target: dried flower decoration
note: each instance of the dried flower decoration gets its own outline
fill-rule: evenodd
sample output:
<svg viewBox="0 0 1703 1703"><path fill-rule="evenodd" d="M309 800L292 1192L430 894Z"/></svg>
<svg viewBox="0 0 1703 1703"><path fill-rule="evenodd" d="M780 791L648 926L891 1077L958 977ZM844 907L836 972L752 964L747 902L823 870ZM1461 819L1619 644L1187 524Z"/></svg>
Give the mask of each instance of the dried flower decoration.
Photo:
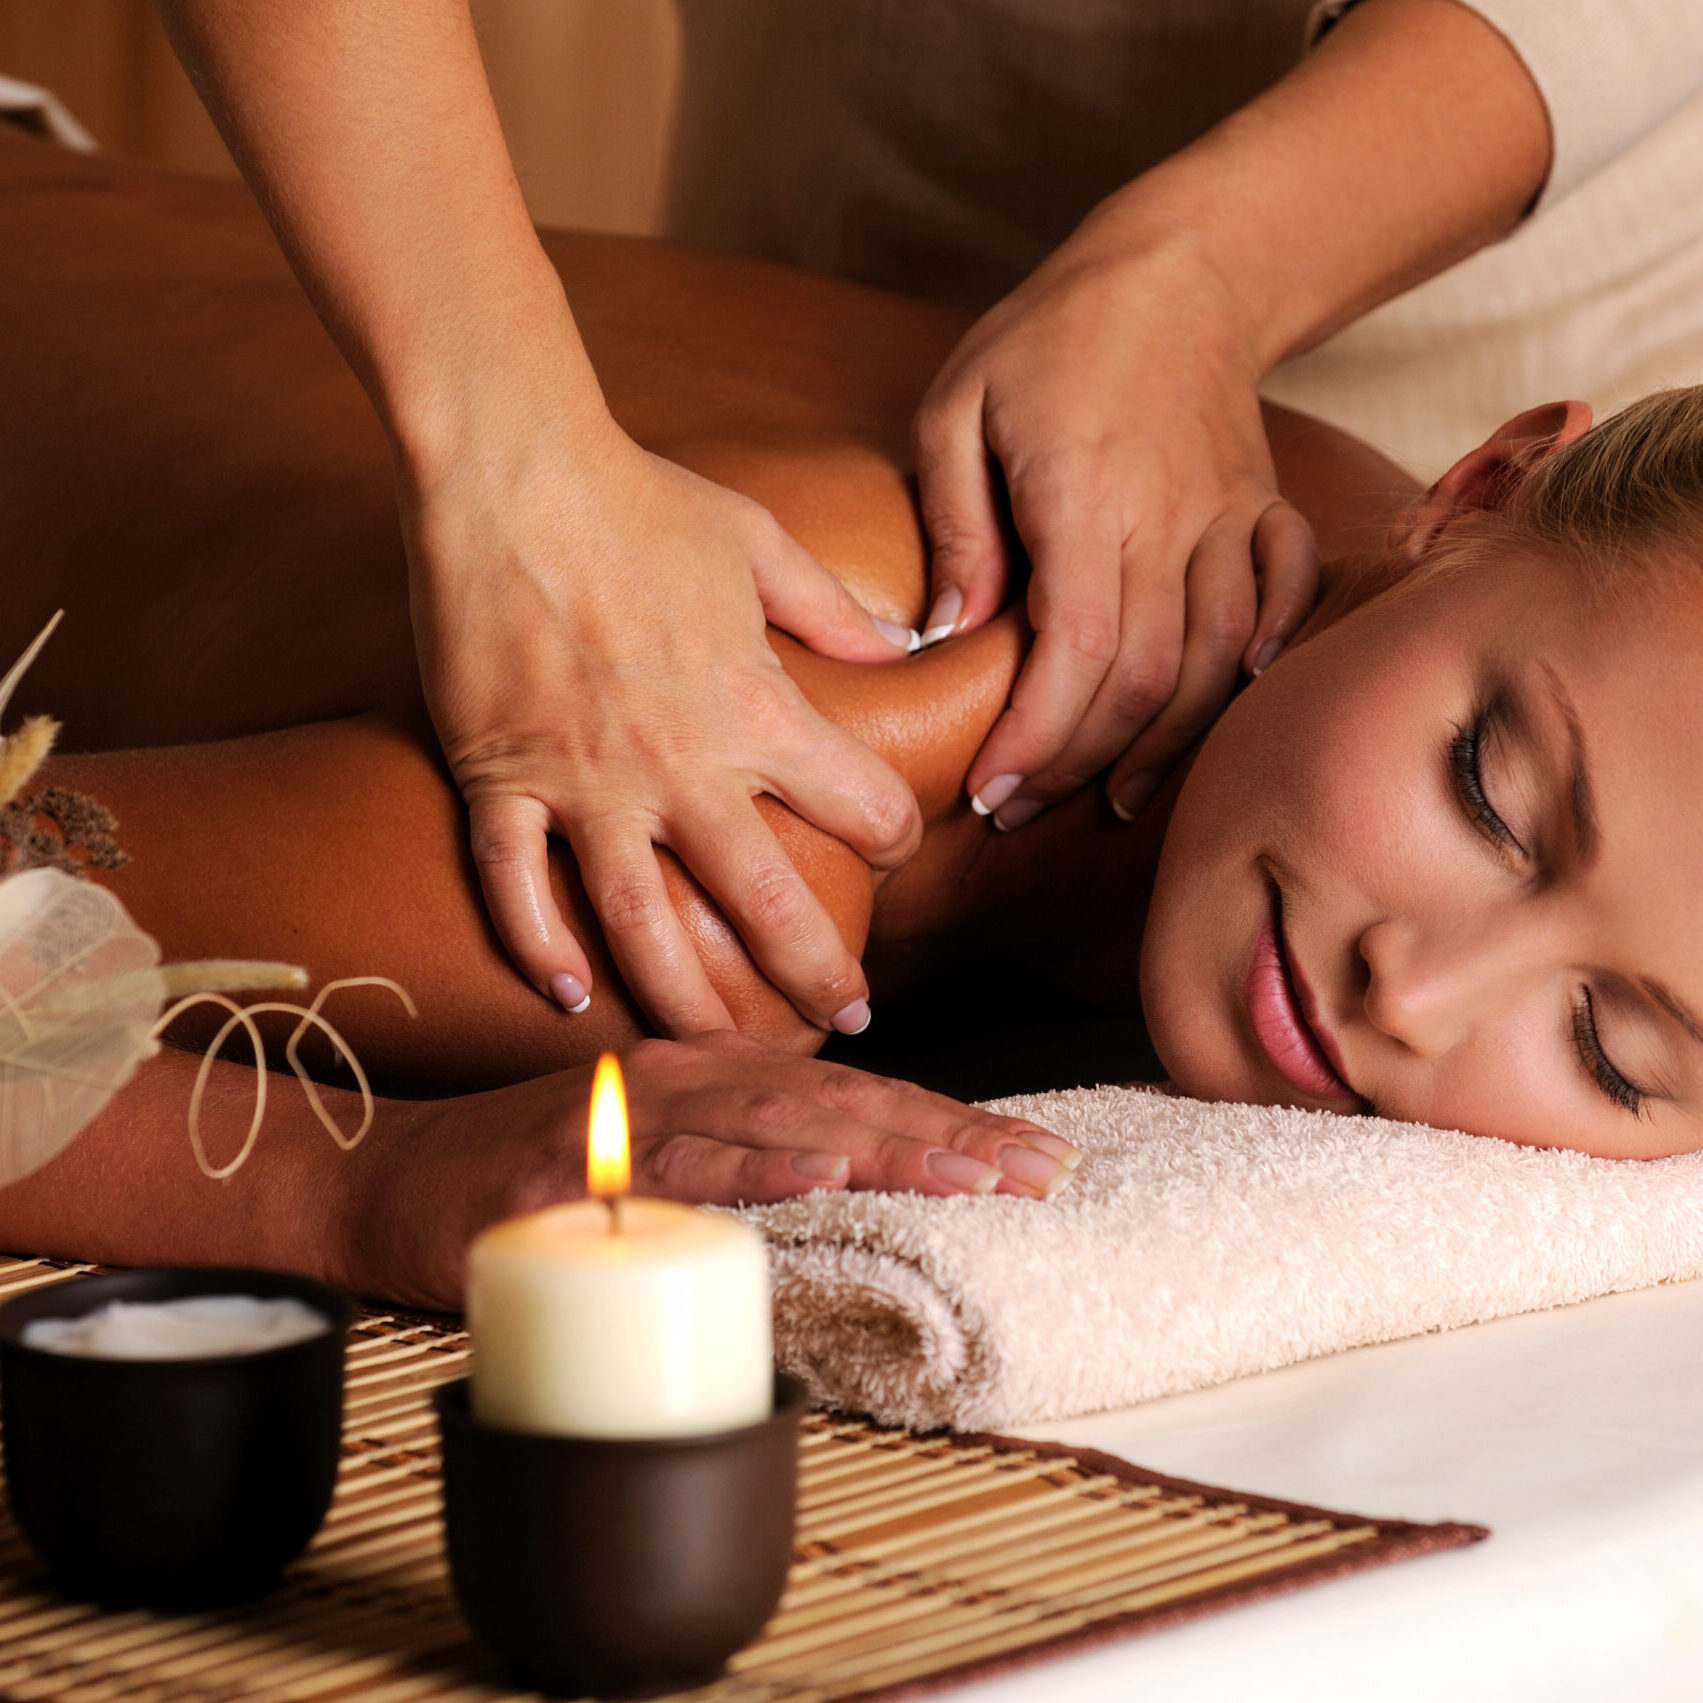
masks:
<svg viewBox="0 0 1703 1703"><path fill-rule="evenodd" d="M209 1178L229 1177L252 1153L265 1112L269 1076L255 1015L281 1011L300 1019L284 1051L316 1115L341 1147L352 1148L372 1125L373 1099L365 1072L321 1008L330 992L352 985L385 985L414 1013L406 992L386 978L354 978L327 984L309 1007L273 1000L244 1009L227 997L231 992L306 986L306 971L288 964L220 960L162 966L158 944L134 924L115 895L78 877L80 866L113 867L120 861L109 813L83 796L49 788L16 802L50 752L58 729L49 717L31 717L0 743L0 837L7 858L0 879L0 1187L28 1174L55 1156L100 1112L143 1062L158 1052L162 1030L187 1007L210 1000L231 1014L203 1059L189 1105L189 1134L198 1165ZM254 1047L257 1087L249 1130L234 1160L215 1167L207 1158L198 1120L206 1083L225 1039L240 1026ZM298 1057L299 1042L310 1028L320 1029L353 1071L363 1100L363 1120L350 1136L339 1129ZM60 611L0 681L0 717L24 674L62 618Z"/></svg>

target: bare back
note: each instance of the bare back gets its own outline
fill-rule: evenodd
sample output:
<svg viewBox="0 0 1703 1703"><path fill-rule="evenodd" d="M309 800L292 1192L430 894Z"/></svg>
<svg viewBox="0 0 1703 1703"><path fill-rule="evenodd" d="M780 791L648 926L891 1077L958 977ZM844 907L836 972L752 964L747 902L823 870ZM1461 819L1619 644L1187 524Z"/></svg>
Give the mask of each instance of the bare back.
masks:
<svg viewBox="0 0 1703 1703"><path fill-rule="evenodd" d="M504 1081L568 1065L638 1032L637 1014L614 992L577 1020L549 1008L512 972L488 928L466 853L460 804L441 766L417 686L388 451L370 406L298 291L263 222L240 188L74 156L0 132L0 369L21 405L0 413L0 633L19 646L60 605L70 614L16 707L57 715L75 755L55 762L53 779L93 793L117 810L131 863L110 881L172 957L237 954L300 960L317 978L381 972L410 987L423 1012L412 1025L374 998L348 1024L379 1079L394 1089L432 1093ZM914 625L923 611L925 557L908 476L908 423L926 381L963 326L955 313L783 268L629 239L546 235L615 415L641 443L763 502L876 612ZM923 853L880 892L857 857L771 803L770 815L855 949L877 920L872 964L914 973L983 913L1009 910L1064 855L1083 881L1112 878L1130 843L1086 796L999 850L962 804L962 773L1007 693L1026 639L1020 614L1009 612L985 629L908 663L853 669L775 640L812 701L894 761L916 790L930 826ZM725 923L676 867L672 890L740 1026L809 1047L817 1038L755 974ZM1330 491L1389 482L1387 463L1342 476L1358 445L1302 432L1296 477L1315 484L1314 517L1340 529L1362 524ZM565 852L554 873L576 924L592 923ZM1038 941L1050 925L1045 905L1028 909ZM606 958L595 966L605 989L618 987Z"/></svg>

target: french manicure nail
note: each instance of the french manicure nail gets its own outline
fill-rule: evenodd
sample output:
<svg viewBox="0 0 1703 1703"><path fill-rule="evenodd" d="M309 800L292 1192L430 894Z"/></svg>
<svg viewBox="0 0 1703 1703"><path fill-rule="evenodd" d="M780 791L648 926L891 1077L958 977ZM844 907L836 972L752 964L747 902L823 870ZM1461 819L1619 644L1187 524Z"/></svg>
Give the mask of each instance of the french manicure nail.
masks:
<svg viewBox="0 0 1703 1703"><path fill-rule="evenodd" d="M857 1035L869 1027L872 1015L868 1000L860 998L846 1005L832 1017L831 1022L835 1030L846 1035Z"/></svg>
<svg viewBox="0 0 1703 1703"><path fill-rule="evenodd" d="M1026 777L1019 774L1002 774L989 781L971 800L971 808L977 815L987 816L998 810L1018 788Z"/></svg>
<svg viewBox="0 0 1703 1703"><path fill-rule="evenodd" d="M1046 1131L1024 1131L1022 1138L1029 1146L1036 1148L1049 1155L1067 1170L1073 1171L1079 1167L1084 1156L1082 1152L1066 1139Z"/></svg>
<svg viewBox="0 0 1703 1703"><path fill-rule="evenodd" d="M988 1195L998 1186L1002 1175L1001 1170L950 1149L938 1148L930 1151L925 1158L925 1166L937 1180L958 1191Z"/></svg>
<svg viewBox="0 0 1703 1703"><path fill-rule="evenodd" d="M937 598L926 619L920 642L925 649L952 636L962 612L963 598L961 591L951 587Z"/></svg>
<svg viewBox="0 0 1703 1703"><path fill-rule="evenodd" d="M1152 795L1159 777L1152 772L1138 771L1127 776L1112 795L1111 802L1114 813L1125 822L1133 822L1139 811Z"/></svg>
<svg viewBox="0 0 1703 1703"><path fill-rule="evenodd" d="M570 974L563 973L550 978L549 985L552 995L568 1014L582 1014L591 1004L590 996L578 979Z"/></svg>
<svg viewBox="0 0 1703 1703"><path fill-rule="evenodd" d="M1279 637L1272 637L1264 642L1255 654L1249 676L1256 679L1273 663L1284 648L1284 640Z"/></svg>
<svg viewBox="0 0 1703 1703"><path fill-rule="evenodd" d="M924 642L922 636L913 628L879 617L872 617L873 624L882 637L897 648L909 654L918 650Z"/></svg>
<svg viewBox="0 0 1703 1703"><path fill-rule="evenodd" d="M814 1183L833 1183L843 1181L849 1172L850 1162L846 1155L817 1152L798 1152L790 1157L790 1167L799 1176Z"/></svg>
<svg viewBox="0 0 1703 1703"><path fill-rule="evenodd" d="M1042 801L1033 799L1015 799L998 810L994 818L994 826L1002 832L1010 832L1021 828L1041 813L1044 808Z"/></svg>
<svg viewBox="0 0 1703 1703"><path fill-rule="evenodd" d="M1007 1178L1045 1194L1050 1194L1068 1180L1071 1173L1058 1161L1027 1145L1015 1144L1001 1150L997 1157L998 1168Z"/></svg>

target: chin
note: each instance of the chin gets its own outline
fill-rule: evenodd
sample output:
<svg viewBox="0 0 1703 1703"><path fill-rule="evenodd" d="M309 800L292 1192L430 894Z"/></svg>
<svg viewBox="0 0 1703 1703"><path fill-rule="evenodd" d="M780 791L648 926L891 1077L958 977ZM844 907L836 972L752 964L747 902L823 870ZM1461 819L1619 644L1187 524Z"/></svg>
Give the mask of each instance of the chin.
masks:
<svg viewBox="0 0 1703 1703"><path fill-rule="evenodd" d="M1184 1094L1202 1100L1251 1102L1263 1099L1232 1032L1232 1020L1217 989L1211 987L1195 960L1192 976L1185 970L1173 973L1167 952L1144 950L1142 969L1143 1015L1149 1038L1171 1084Z"/></svg>

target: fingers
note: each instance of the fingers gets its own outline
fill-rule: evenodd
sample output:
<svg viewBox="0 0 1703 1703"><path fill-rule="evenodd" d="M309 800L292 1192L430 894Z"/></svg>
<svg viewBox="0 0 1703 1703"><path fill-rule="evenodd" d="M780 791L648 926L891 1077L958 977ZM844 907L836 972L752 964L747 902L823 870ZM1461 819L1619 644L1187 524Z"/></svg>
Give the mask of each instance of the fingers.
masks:
<svg viewBox="0 0 1703 1703"><path fill-rule="evenodd" d="M1037 638L1013 688L1009 707L990 732L968 773L967 785L979 814L992 814L999 828L1017 828L1074 787L1056 761L1078 732L1112 665L1119 661L1119 630L1124 594L1120 567L1121 539L1102 511L1091 511L1070 523L1055 503L1018 505L1014 488L1014 509L1035 566L1027 604ZM1144 599L1165 624L1144 635L1142 655L1131 659L1131 670L1162 665L1167 645L1173 657L1180 643L1180 611L1167 620L1162 598ZM1169 694L1162 670L1155 678L1131 677L1129 688ZM1082 749L1103 744L1104 731L1091 729ZM1114 753L1109 748L1096 767L1103 767ZM1045 773L1046 784L1038 789L1033 778ZM1089 768L1075 787L1097 770Z"/></svg>
<svg viewBox="0 0 1703 1703"><path fill-rule="evenodd" d="M914 440L921 511L931 550L931 600L920 639L928 646L985 622L1004 602L1009 568L994 489L993 467L984 439L981 386L952 386L945 380L943 389L926 397L915 424Z"/></svg>
<svg viewBox="0 0 1703 1703"><path fill-rule="evenodd" d="M1268 666L1310 613L1316 599L1320 564L1311 531L1297 511L1281 501L1266 504L1249 524L1251 508L1227 509L1201 533L1184 569L1170 570L1154 546L1137 533L1123 543L1113 588L1120 601L1114 617L1083 552L1060 592L1059 551L1038 552L1030 600L1037 641L1013 691L1010 708L995 726L969 774L974 805L1002 829L1018 828L1114 764L1108 788L1115 811L1130 819L1227 704L1242 673ZM1093 634L1116 630L1115 643Z"/></svg>
<svg viewBox="0 0 1703 1703"><path fill-rule="evenodd" d="M1131 820L1180 758L1209 729L1236 689L1256 615L1256 591L1250 567L1246 526L1228 518L1209 529L1198 544L1189 565L1186 586L1186 637L1175 687L1164 707L1133 741L1112 769L1108 790L1114 810L1125 820Z"/></svg>
<svg viewBox="0 0 1703 1703"><path fill-rule="evenodd" d="M574 1015L586 1010L594 983L587 958L561 914L549 884L547 849L548 813L540 802L527 796L474 792L468 800L472 852L487 907L504 946L523 973L540 992Z"/></svg>
<svg viewBox="0 0 1703 1703"><path fill-rule="evenodd" d="M894 868L912 857L920 845L924 824L913 792L897 771L861 740L825 720L800 697L799 707L807 719L786 730L792 736L784 746L778 738L771 741L772 754L753 779L810 823L846 843L876 869Z"/></svg>
<svg viewBox="0 0 1703 1703"><path fill-rule="evenodd" d="M846 661L875 663L892 661L918 649L922 641L916 629L872 615L852 596L841 581L777 525L764 548L754 554L752 563L757 589L767 621L820 653Z"/></svg>
<svg viewBox="0 0 1703 1703"><path fill-rule="evenodd" d="M772 1203L806 1193L844 1189L848 1181L849 1162L843 1155L812 1151L765 1150L730 1145L711 1137L682 1133L644 1144L636 1154L635 1193L695 1203L726 1206Z"/></svg>
<svg viewBox="0 0 1703 1703"><path fill-rule="evenodd" d="M680 1087L642 1121L666 1142L678 1134L704 1137L730 1147L817 1156L812 1166L781 1179L796 1193L800 1174L838 1184L843 1174L822 1165L823 1155L847 1160L842 1179L854 1188L908 1190L934 1195L999 1192L1042 1198L1067 1184L1081 1156L1067 1142L1030 1124L963 1106L919 1088L844 1067L773 1052L731 1035L704 1035L669 1059ZM698 1149L658 1155L658 1186L697 1186ZM741 1174L731 1162L715 1175L738 1174L778 1187L775 1168L756 1166Z"/></svg>
<svg viewBox="0 0 1703 1703"><path fill-rule="evenodd" d="M602 818L572 827L571 837L585 891L602 925L605 940L630 992L662 1034L678 1036L732 1026L732 1018L712 985L669 899L652 844L649 824L633 818Z"/></svg>
<svg viewBox="0 0 1703 1703"><path fill-rule="evenodd" d="M821 1028L856 1034L869 1024L868 986L857 960L847 949L833 921L748 798L720 816L700 814L669 842L738 931L760 970L807 1019Z"/></svg>
<svg viewBox="0 0 1703 1703"><path fill-rule="evenodd" d="M1219 631L1228 625L1238 638L1222 660L1233 685L1240 648L1252 626L1253 603L1244 536L1238 539L1233 521L1216 529L1232 542L1230 550L1208 549L1215 569L1228 564L1231 572L1213 571L1195 588L1196 561L1176 575L1154 566L1141 539L1128 540L1123 547L1123 599L1116 652L1084 714L1056 757L1037 771L995 817L996 827L1013 828L1082 788L1154 728L1196 709L1195 699L1184 699L1183 671L1193 650L1197 661L1224 653ZM1234 563L1240 559L1242 584L1235 582ZM1230 689L1228 685L1211 709L1221 707Z"/></svg>
<svg viewBox="0 0 1703 1703"><path fill-rule="evenodd" d="M1316 542L1311 529L1301 514L1285 501L1273 502L1260 516L1253 536L1253 558L1259 573L1260 591L1257 624L1241 659L1243 671L1252 679L1268 668L1313 609L1317 600L1320 566Z"/></svg>

